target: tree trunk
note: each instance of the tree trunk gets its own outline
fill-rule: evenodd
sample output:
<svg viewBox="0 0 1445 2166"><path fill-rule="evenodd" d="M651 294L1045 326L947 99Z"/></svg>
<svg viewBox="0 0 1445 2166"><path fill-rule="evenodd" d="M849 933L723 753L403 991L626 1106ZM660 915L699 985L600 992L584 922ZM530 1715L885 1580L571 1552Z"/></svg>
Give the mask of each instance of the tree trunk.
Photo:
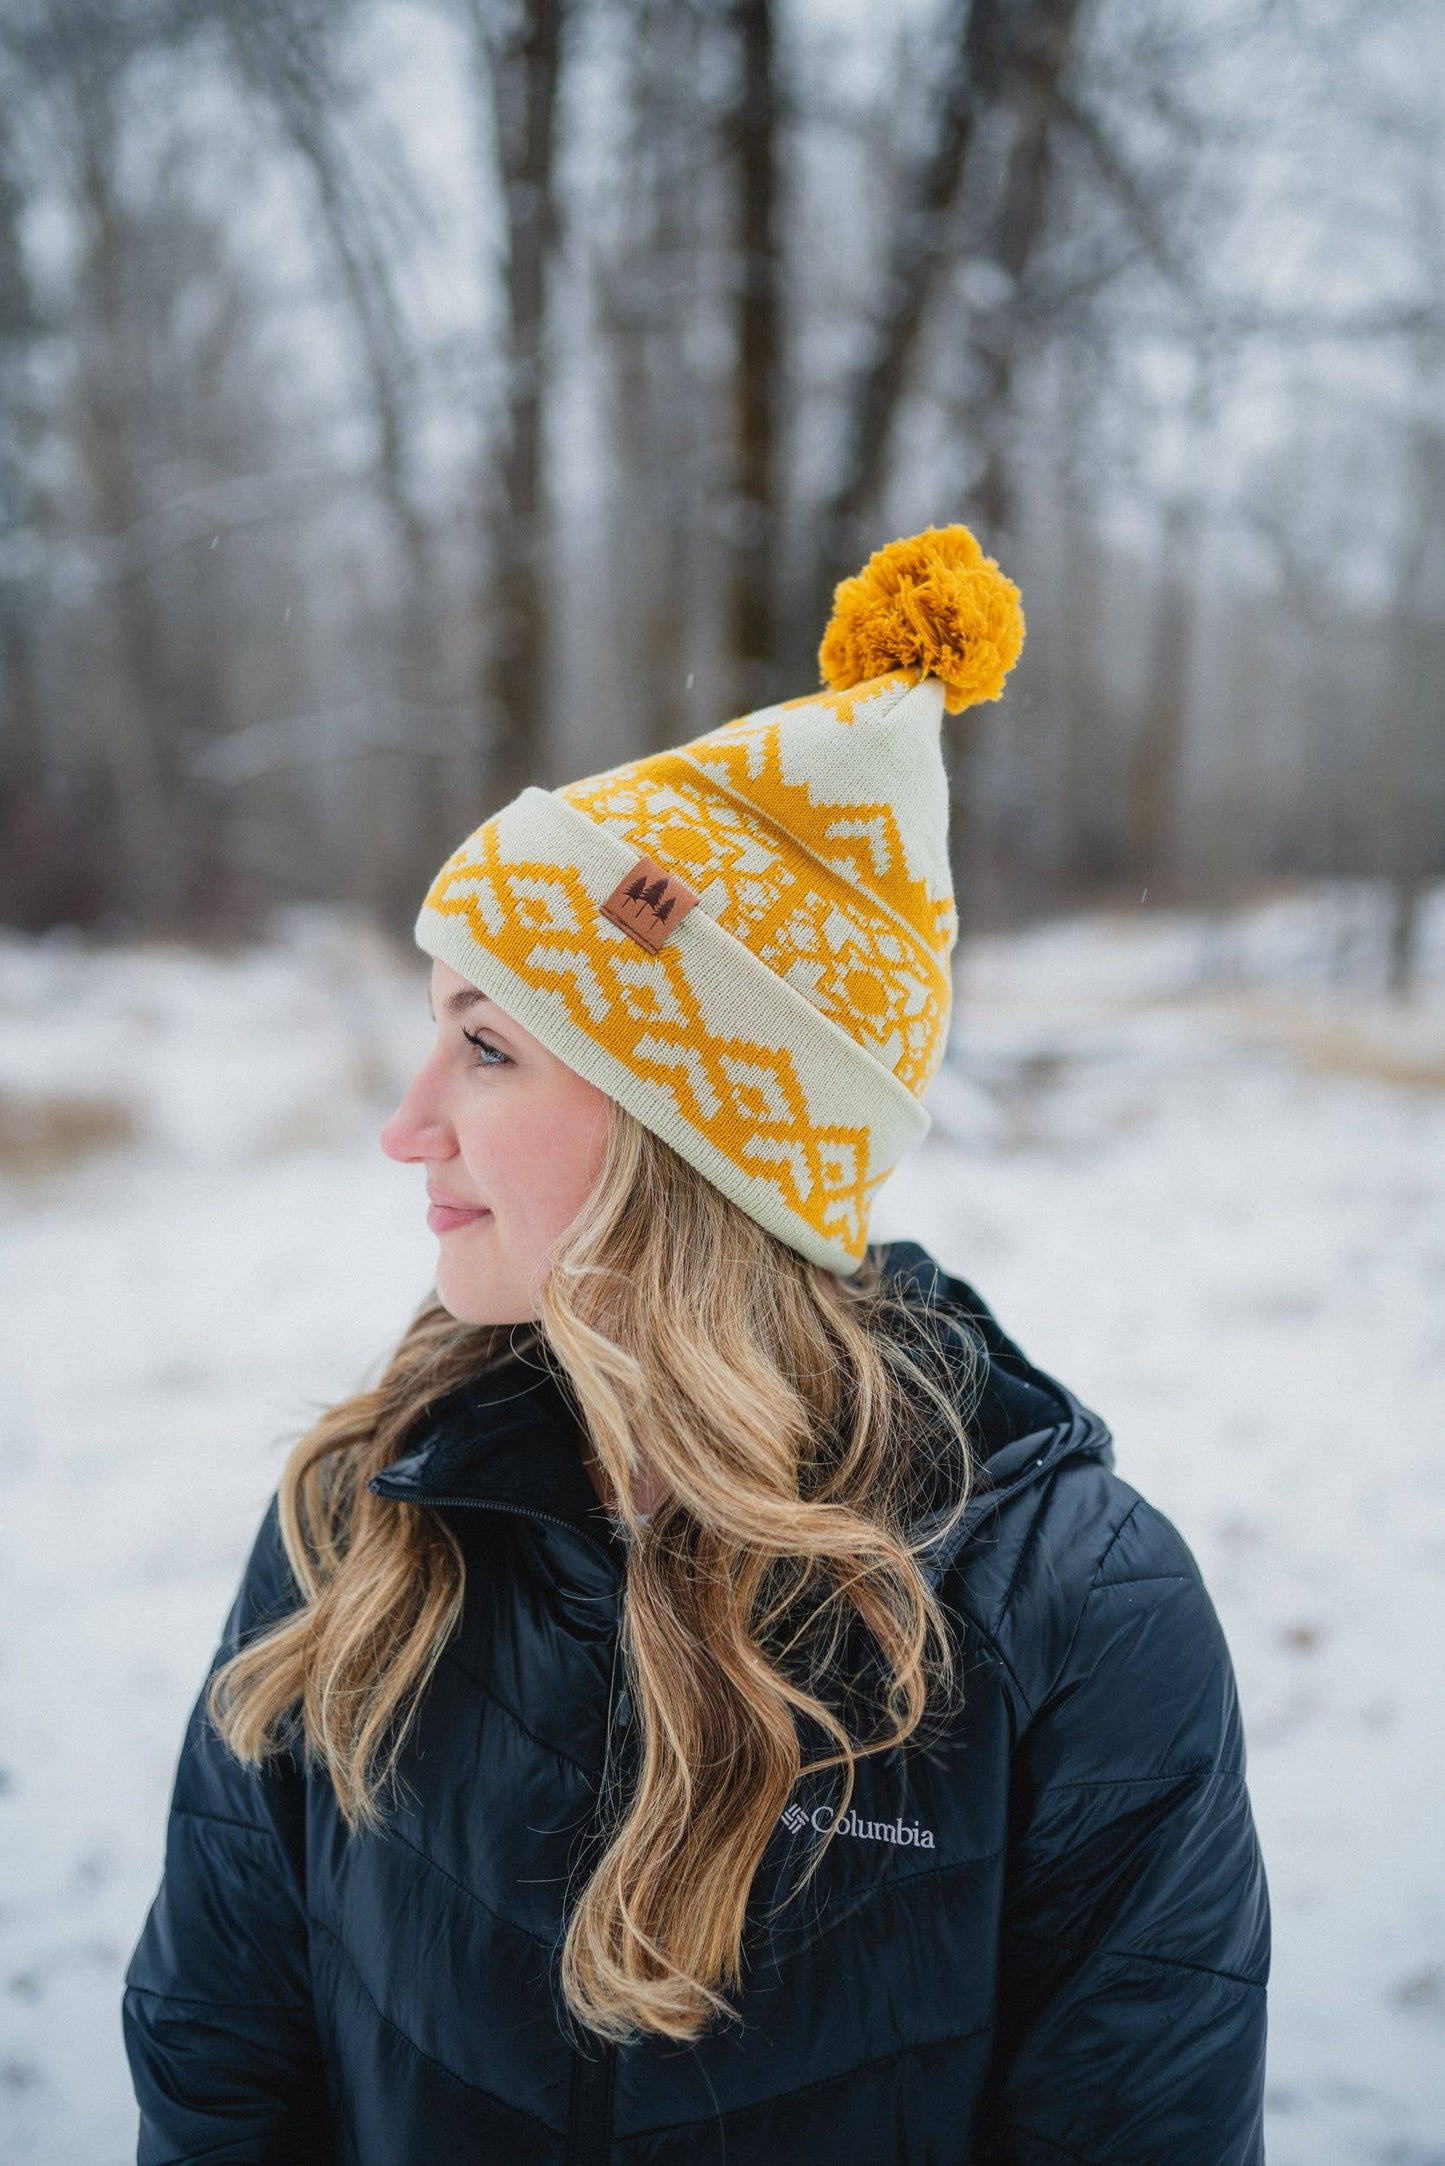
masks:
<svg viewBox="0 0 1445 2166"><path fill-rule="evenodd" d="M1178 824L1185 749L1192 645L1199 598L1199 573L1206 522L1206 506L1202 481L1192 478L1180 486L1166 508L1157 571L1157 614L1142 707L1130 764L1127 795L1131 855L1137 875L1156 889L1159 900L1176 885L1179 873ZM1196 354L1196 370L1186 416L1191 440L1202 443L1214 412L1218 386L1219 352L1206 343Z"/></svg>
<svg viewBox="0 0 1445 2166"><path fill-rule="evenodd" d="M1416 984L1421 910L1426 884L1422 874L1398 874L1390 882L1390 912L1387 987L1392 998L1402 1001L1411 997Z"/></svg>
<svg viewBox="0 0 1445 2166"><path fill-rule="evenodd" d="M773 617L777 560L776 446L783 344L777 157L777 108L773 0L731 0L737 50L738 90L728 130L736 187L736 472L727 525L730 565L728 624L732 663L732 708L740 714L765 704L777 694L773 673Z"/></svg>
<svg viewBox="0 0 1445 2166"><path fill-rule="evenodd" d="M980 86L989 104L1008 108L1012 131L989 257L1000 274L1001 305L979 314L971 345L980 373L974 439L984 447L984 466L972 492L976 514L990 549L1005 549L1016 531L1010 431L1019 324L1015 302L1045 223L1047 182L1065 71L1071 57L1080 0L1038 0L1020 20L992 20L980 57Z"/></svg>
<svg viewBox="0 0 1445 2166"><path fill-rule="evenodd" d="M146 927L164 926L172 920L186 885L185 823L175 817L174 732L162 637L146 569L135 540L145 508L135 471L129 396L143 377L125 290L126 242L115 184L118 145L112 86L101 54L94 65L76 69L72 109L79 157L78 193L86 228L82 278L90 324L86 350L83 443L99 532L110 542L116 565L111 582L111 692L101 730L101 751L111 779L120 847L120 899Z"/></svg>
<svg viewBox="0 0 1445 2166"><path fill-rule="evenodd" d="M1431 792L1426 779L1426 745L1438 742L1439 693L1422 633L1435 597L1427 578L1431 555L1445 509L1445 431L1434 422L1424 388L1419 417L1407 431L1408 483L1404 530L1397 553L1388 662L1375 721L1373 759L1377 862L1391 885L1390 930L1388 948L1388 988L1393 998L1405 1000L1413 992L1418 954L1419 917L1427 867L1438 863L1439 835L1432 831Z"/></svg>
<svg viewBox="0 0 1445 2166"><path fill-rule="evenodd" d="M1098 665L1104 598L1100 566L1100 539L1093 520L1087 447L1098 404L1081 362L1064 368L1058 423L1058 544L1051 557L1058 567L1056 598L1059 662L1055 692L1060 740L1057 772L1059 859L1056 869L1070 895L1119 872L1118 814L1108 776L1109 751Z"/></svg>
<svg viewBox="0 0 1445 2166"><path fill-rule="evenodd" d="M1046 220L1048 177L1065 72L1071 56L1080 0L1034 0L1030 7L976 7L970 26L971 68L981 107L1008 113L1010 128L1002 185L984 229L990 238L982 259L994 267L999 300L975 308L968 347L974 378L966 435L983 449L983 466L971 489L972 510L988 552L1007 556L1019 522L1014 491L1012 432L1015 370L1020 329L1018 298ZM983 872L983 841L980 809L970 794L954 794L949 808L952 863L966 875L970 863ZM968 712L944 719L960 772L970 772L975 764L964 745L980 728L979 716Z"/></svg>
<svg viewBox="0 0 1445 2166"><path fill-rule="evenodd" d="M619 242L598 269L598 309L610 386L616 477L610 500L612 613L626 629L620 687L638 750L665 750L690 735L691 609L708 540L702 531L704 507L710 505L707 394L695 371L678 366L679 348L696 313L707 276L704 201L707 177L698 154L698 117L691 87L702 78L717 26L696 8L673 0L628 0L628 133L622 162ZM719 707L733 694L731 683L715 690Z"/></svg>
<svg viewBox="0 0 1445 2166"><path fill-rule="evenodd" d="M19 231L24 204L12 175L5 119L0 114L0 543L5 544L0 560L0 921L37 931L64 913L73 865L71 853L53 846L59 839L55 805L48 789L47 761L36 691L30 581L16 563L24 560L23 544L33 516L21 438L22 387L30 344L41 331L27 279Z"/></svg>
<svg viewBox="0 0 1445 2166"><path fill-rule="evenodd" d="M1128 820L1133 870L1163 898L1175 865L1180 782L1184 750L1190 652L1196 602L1196 576L1202 511L1197 494L1190 489L1175 498L1166 512L1157 578L1157 611L1141 716L1129 769Z"/></svg>
<svg viewBox="0 0 1445 2166"><path fill-rule="evenodd" d="M479 748L494 809L540 778L544 765L545 670L548 651L544 565L547 270L556 221L554 158L555 120L567 0L519 0L500 22L483 0L471 0L470 17L478 72L490 101L507 230L503 338L506 386L500 440L488 457L487 537L479 611L483 643L479 691Z"/></svg>

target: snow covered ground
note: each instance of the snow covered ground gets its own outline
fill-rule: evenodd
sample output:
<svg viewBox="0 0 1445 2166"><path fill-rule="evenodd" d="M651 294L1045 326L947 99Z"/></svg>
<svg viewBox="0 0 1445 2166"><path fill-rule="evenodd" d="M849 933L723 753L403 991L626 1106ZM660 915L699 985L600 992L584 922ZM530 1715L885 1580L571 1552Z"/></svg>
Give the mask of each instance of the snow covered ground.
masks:
<svg viewBox="0 0 1445 2166"><path fill-rule="evenodd" d="M1111 1422L1120 1473L1173 1518L1201 1560L1236 1659L1275 1918L1269 2105L1271 2166L1445 2166L1445 1155L1445 888L1431 897L1421 995L1396 1011L1375 990L1382 899L1370 888L1289 892L1227 917L1094 916L973 944L960 958L953 1044L928 1100L935 1129L879 1198L874 1234L916 1236L985 1295L1016 1339ZM340 916L297 912L263 945L221 957L159 946L103 951L62 939L0 943L0 2160L115 2166L134 2156L134 2118L119 2031L120 1978L160 1869L166 1799L183 1721L289 1442L323 1405L373 1373L430 1280L418 1175L381 1157L375 1131L429 1037L423 964Z"/></svg>

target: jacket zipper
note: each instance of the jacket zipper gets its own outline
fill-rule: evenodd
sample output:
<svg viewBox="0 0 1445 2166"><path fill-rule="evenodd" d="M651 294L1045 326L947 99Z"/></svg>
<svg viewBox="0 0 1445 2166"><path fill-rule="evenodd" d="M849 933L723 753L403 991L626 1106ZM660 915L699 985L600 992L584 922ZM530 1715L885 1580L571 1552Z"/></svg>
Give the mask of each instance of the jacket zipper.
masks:
<svg viewBox="0 0 1445 2166"><path fill-rule="evenodd" d="M565 2166L605 2166L611 2150L612 2094L616 2049L610 2042L596 2040L594 2059L576 2053L569 2107L568 2133L564 2155Z"/></svg>
<svg viewBox="0 0 1445 2166"><path fill-rule="evenodd" d="M575 2048L564 2151L564 2166L605 2166L611 2147L612 2096L617 2048L608 2040L593 2038L590 2057ZM615 1568L616 1560L604 1544L574 1522L536 1508L503 1504L467 1496L429 1496L410 1501L431 1505L487 1509L557 1525L585 1541ZM598 1796L605 1798L617 1718L617 1648L614 1644L604 1736L604 1758Z"/></svg>
<svg viewBox="0 0 1445 2166"><path fill-rule="evenodd" d="M592 2036L586 2049L574 2047L573 2071L563 2166L606 2166L611 2147L612 2095L615 2071L616 2048L609 2040ZM604 1735L604 1756L598 1791L599 1807L604 1806L612 1763L614 1735L619 1726L617 1676L621 1637L614 1641Z"/></svg>

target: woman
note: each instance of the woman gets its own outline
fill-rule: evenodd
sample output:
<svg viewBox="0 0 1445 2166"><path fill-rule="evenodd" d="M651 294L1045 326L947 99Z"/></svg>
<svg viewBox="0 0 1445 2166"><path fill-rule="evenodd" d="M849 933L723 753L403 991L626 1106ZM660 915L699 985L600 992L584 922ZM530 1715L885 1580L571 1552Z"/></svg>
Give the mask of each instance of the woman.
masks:
<svg viewBox="0 0 1445 2166"><path fill-rule="evenodd" d="M163 1881L129 1970L125 2030L141 2112L140 2159L432 2166L438 2161L839 2166L845 2162L1250 2166L1259 2161L1269 1920L1230 1657L1193 1556L1170 1522L1116 1475L1104 1423L1006 1336L981 1297L911 1242L868 1245L870 1199L929 1121L919 1101L944 1052L956 923L948 868L941 712L998 696L1024 636L1017 590L958 526L889 545L840 594L820 659L830 689L558 791L525 790L446 861L416 923L431 964L436 1043L382 1136L391 1156L425 1170L438 1281L378 1385L332 1410L295 1449L260 1531L180 1758Z"/></svg>

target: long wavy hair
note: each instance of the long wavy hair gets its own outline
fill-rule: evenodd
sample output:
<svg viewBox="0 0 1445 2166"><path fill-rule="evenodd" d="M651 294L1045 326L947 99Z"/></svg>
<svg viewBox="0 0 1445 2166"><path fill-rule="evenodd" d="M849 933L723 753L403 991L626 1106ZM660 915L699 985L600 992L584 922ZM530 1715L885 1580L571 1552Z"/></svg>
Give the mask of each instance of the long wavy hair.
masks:
<svg viewBox="0 0 1445 2166"><path fill-rule="evenodd" d="M628 1551L619 1645L635 1716L637 1773L597 1840L592 1869L572 1906L560 1955L563 1996L583 2025L616 2041L647 2032L685 2043L726 2015L742 1982L745 1910L761 1856L793 1789L804 1776L839 1769L838 1818L849 1805L857 1760L903 1746L962 1693L950 1619L925 1571L929 1551L967 1507L975 1471L968 1430L980 1370L944 1344L952 1328L889 1288L872 1253L851 1280L812 1264L760 1226L613 1101L602 1172L582 1211L538 1269L532 1334L577 1405ZM298 1745L308 1765L325 1767L349 1828L378 1828L409 1723L463 1607L463 1557L441 1513L376 1497L367 1488L439 1397L519 1350L519 1327L462 1325L433 1298L419 1310L379 1382L333 1408L293 1447L279 1484L279 1525L302 1604L216 1670L208 1710L228 1748L251 1766ZM644 1520L633 1503L641 1439L664 1500Z"/></svg>

